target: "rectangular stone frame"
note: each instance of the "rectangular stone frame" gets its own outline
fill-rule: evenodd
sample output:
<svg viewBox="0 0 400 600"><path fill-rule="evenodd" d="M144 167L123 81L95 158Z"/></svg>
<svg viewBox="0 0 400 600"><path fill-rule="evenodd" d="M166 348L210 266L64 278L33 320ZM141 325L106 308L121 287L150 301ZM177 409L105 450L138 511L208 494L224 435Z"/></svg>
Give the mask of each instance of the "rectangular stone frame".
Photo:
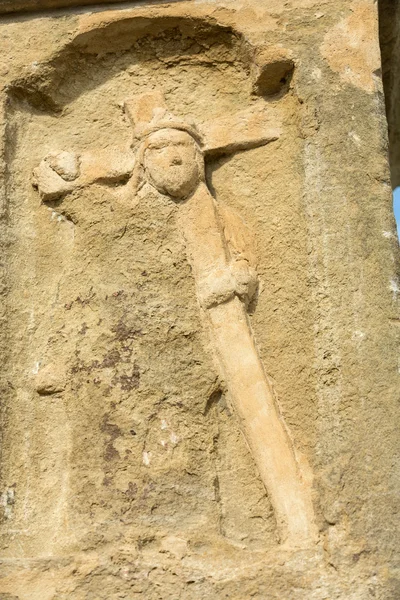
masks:
<svg viewBox="0 0 400 600"><path fill-rule="evenodd" d="M320 446L326 457L327 467L321 474L318 485L328 493L322 500L322 512L332 548L329 565L341 570L351 563L357 595L379 586L383 598L395 598L399 589L395 574L396 529L398 525L395 508L398 497L398 479L394 475L396 436L399 319L396 304L399 292L396 270L399 254L394 229L386 154L386 122L376 97L383 97L380 89L373 94L342 80L349 73L340 64L324 62L319 58L317 46L308 54L309 38L300 35L296 50L304 59L296 83L299 96L302 100L302 129L304 133L304 189L300 190L307 226L308 268L316 328L314 353L310 367L315 374ZM76 10L126 9L150 4L168 10L167 5L179 5L181 0L150 0L143 2L135 0L0 0L0 13L4 21L17 20L17 14L28 24L29 14L43 10L76 8ZM7 92L4 88L0 100L0 235L6 249L13 241L7 227L6 189L7 185ZM338 490L338 498L347 511L350 533L346 546L350 558L344 557L340 525L340 504L329 503L330 490ZM5 346L8 342L6 303L0 309ZM342 16L337 16L339 25L335 30L341 42ZM6 269L0 273L7 288ZM327 80L335 83L336 87L325 84ZM349 587L342 597L348 598Z"/></svg>

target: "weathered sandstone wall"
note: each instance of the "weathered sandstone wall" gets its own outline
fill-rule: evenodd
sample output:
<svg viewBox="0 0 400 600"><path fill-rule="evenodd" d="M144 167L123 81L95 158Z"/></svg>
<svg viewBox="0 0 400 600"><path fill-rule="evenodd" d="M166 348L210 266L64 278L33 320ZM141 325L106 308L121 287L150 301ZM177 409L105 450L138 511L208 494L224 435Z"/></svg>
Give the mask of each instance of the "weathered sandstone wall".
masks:
<svg viewBox="0 0 400 600"><path fill-rule="evenodd" d="M390 163L393 187L400 186L400 7L399 3L394 0L381 0L379 8L380 37L382 54L382 64L383 80L385 93L387 117L389 128L389 137Z"/></svg>
<svg viewBox="0 0 400 600"><path fill-rule="evenodd" d="M200 0L133 3L24 12L29 3L0 1L0 128L2 416L0 598L7 600L213 599L302 600L395 600L400 597L398 500L400 491L398 422L399 416L399 254L391 203L387 132L378 35L378 6L373 0ZM389 114L397 110L395 100L388 98ZM40 7L66 6L54 0Z"/></svg>

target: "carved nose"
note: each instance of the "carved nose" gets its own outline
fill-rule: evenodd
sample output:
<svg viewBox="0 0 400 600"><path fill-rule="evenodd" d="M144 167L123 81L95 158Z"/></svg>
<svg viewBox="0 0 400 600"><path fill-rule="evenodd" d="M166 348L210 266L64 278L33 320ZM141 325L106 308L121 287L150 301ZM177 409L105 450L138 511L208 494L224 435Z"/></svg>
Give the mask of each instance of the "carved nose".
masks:
<svg viewBox="0 0 400 600"><path fill-rule="evenodd" d="M176 165L180 165L182 164L182 160L180 156L176 156L172 158L171 164L175 166Z"/></svg>

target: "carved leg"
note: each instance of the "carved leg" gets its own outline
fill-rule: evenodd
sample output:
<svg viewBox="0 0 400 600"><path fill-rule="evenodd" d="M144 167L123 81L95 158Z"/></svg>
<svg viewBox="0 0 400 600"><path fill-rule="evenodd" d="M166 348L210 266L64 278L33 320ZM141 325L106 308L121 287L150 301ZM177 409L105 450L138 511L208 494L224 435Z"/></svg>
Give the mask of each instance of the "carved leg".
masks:
<svg viewBox="0 0 400 600"><path fill-rule="evenodd" d="M310 489L302 477L289 437L276 407L273 394L255 345L250 325L244 307L238 298L234 298L229 301L210 308L206 311L211 326L211 330L218 360L244 434L272 503L281 537L281 541L293 545L304 545L316 539L316 530Z"/></svg>

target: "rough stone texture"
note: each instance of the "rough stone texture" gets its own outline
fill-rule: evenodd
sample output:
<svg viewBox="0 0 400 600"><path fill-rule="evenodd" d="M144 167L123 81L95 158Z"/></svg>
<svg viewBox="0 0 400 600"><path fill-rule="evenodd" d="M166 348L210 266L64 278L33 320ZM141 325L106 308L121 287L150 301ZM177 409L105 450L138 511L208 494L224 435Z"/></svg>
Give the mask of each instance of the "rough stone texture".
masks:
<svg viewBox="0 0 400 600"><path fill-rule="evenodd" d="M35 12L39 11L63 8L74 7L80 8L90 5L96 5L98 6L104 4L108 5L117 4L121 5L128 0L0 0L0 14L12 14L20 12ZM146 5L165 3L163 0L147 0ZM130 4L143 4L143 0L136 0L136 2L130 2ZM170 4L174 1L180 1L178 0L172 0Z"/></svg>
<svg viewBox="0 0 400 600"><path fill-rule="evenodd" d="M398 497L400 492L398 421L399 254L392 210L383 91L380 77L377 6L373 0L327 2L323 0L214 0L69 11L4 19L0 25L0 123L2 350L1 565L0 598L11 600L177 599L394 600L400 598ZM261 103L280 123L280 132L267 144L206 155L206 181L216 200L241 218L255 239L259 289L249 317L262 363L275 390L280 413L296 451L310 467L317 540L308 545L281 544L273 505L243 435L228 382L221 376L201 308L183 233L179 227L180 205L152 187L133 188L130 161L113 169L113 178L97 176L74 188L80 167L72 153L101 157L131 152L132 128L123 103L136 94L160 90L175 116L198 123L221 121ZM32 184L32 172L52 153L49 164L72 189L46 200Z"/></svg>
<svg viewBox="0 0 400 600"><path fill-rule="evenodd" d="M380 26L380 36L382 55L382 70L385 93L387 118L389 127L390 155L390 163L393 188L400 185L400 71L399 67L400 45L400 5L394 0L382 0L380 4L379 22Z"/></svg>

